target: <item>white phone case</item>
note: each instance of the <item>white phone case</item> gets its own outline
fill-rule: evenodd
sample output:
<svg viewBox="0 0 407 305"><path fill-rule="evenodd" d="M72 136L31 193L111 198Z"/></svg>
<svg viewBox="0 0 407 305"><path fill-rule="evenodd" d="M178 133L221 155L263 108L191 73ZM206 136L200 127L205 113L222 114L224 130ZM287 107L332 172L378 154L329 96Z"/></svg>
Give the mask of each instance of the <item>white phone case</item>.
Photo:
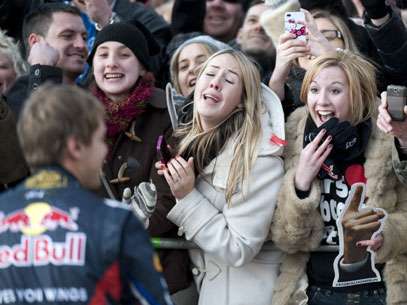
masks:
<svg viewBox="0 0 407 305"><path fill-rule="evenodd" d="M287 12L285 13L284 24L285 32L289 32L295 34L297 39L301 40L306 41L306 35L305 16L303 12Z"/></svg>

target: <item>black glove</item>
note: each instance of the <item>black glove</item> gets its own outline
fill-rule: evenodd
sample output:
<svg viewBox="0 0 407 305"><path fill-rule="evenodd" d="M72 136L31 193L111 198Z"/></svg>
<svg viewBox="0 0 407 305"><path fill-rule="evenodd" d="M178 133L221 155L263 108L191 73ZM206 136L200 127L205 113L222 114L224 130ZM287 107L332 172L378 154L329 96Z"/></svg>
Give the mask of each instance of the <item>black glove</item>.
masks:
<svg viewBox="0 0 407 305"><path fill-rule="evenodd" d="M389 13L390 9L390 7L386 5L385 0L361 0L362 3L365 8L367 15L370 19L379 19L384 17Z"/></svg>
<svg viewBox="0 0 407 305"><path fill-rule="evenodd" d="M331 135L332 139L331 143L333 147L330 157L335 160L351 160L358 156L360 143L357 131L357 129L351 125L348 121L341 122L336 118L331 118L317 129L316 134L318 134L320 130L324 129L327 131L325 136Z"/></svg>

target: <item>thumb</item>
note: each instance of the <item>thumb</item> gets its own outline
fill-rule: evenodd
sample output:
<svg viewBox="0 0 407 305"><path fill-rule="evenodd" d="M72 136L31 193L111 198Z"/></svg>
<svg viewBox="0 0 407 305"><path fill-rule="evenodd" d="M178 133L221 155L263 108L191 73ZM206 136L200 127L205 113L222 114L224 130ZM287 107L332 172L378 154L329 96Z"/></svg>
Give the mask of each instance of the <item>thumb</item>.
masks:
<svg viewBox="0 0 407 305"><path fill-rule="evenodd" d="M193 168L194 166L193 156L192 158L191 156L188 160L188 165Z"/></svg>
<svg viewBox="0 0 407 305"><path fill-rule="evenodd" d="M363 184L357 183L358 184L353 184L351 188L349 200L350 200L347 210L355 212L358 212L359 210L360 205L363 191L364 190L364 186Z"/></svg>
<svg viewBox="0 0 407 305"><path fill-rule="evenodd" d="M384 107L382 108L387 108L387 92L385 91L383 91L380 96L381 96L381 105Z"/></svg>

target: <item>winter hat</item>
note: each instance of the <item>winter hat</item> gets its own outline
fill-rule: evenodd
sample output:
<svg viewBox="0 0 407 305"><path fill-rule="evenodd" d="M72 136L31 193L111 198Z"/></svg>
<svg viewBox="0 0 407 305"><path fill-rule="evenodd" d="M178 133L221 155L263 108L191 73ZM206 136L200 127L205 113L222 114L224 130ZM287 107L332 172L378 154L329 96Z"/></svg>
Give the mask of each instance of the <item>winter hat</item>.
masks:
<svg viewBox="0 0 407 305"><path fill-rule="evenodd" d="M182 49L186 46L195 43L199 43L207 45L214 53L220 50L227 49L231 49L233 48L229 45L225 43L211 37L212 36L205 35L201 35L193 38L189 39L180 45L178 49Z"/></svg>
<svg viewBox="0 0 407 305"><path fill-rule="evenodd" d="M273 41L274 45L278 45L280 35L284 33L284 16L286 12L295 11L300 11L300 5L298 0L272 0L267 2L269 8L261 15L260 22L267 34Z"/></svg>
<svg viewBox="0 0 407 305"><path fill-rule="evenodd" d="M91 66L96 50L99 45L103 44L104 42L113 41L121 43L130 49L147 71L151 71L150 56L154 56L160 52L160 47L151 33L141 23L134 21L131 22L133 23L121 22L108 25L101 30L97 35L91 52L88 57L87 61Z"/></svg>

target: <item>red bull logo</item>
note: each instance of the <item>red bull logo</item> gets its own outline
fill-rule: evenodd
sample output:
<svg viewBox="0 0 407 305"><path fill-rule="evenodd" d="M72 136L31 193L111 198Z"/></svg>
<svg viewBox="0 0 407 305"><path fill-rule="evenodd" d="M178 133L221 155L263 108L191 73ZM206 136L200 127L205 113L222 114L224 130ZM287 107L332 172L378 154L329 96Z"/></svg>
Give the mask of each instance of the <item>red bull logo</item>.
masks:
<svg viewBox="0 0 407 305"><path fill-rule="evenodd" d="M13 245L0 245L0 268L6 268L10 266L14 266L18 267L48 265L48 264L59 265L83 265L85 261L86 237L85 233L75 232L66 232L64 241L55 241L44 232L49 231L53 231L59 228L71 231L78 231L78 226L75 220L77 215L73 215L50 205L44 202L37 202L29 205L23 209L15 211L5 216L0 214L0 234L8 231L22 233L20 243Z"/></svg>
<svg viewBox="0 0 407 305"><path fill-rule="evenodd" d="M80 266L85 264L86 235L83 233L67 233L65 237L65 241L59 242L55 242L48 235L43 235L32 237L22 235L20 243L12 246L4 245L0 246L0 269L9 267L10 266L22 267L35 266L41 266L50 264L58 266L65 265L69 265Z"/></svg>
<svg viewBox="0 0 407 305"><path fill-rule="evenodd" d="M76 224L72 215L62 210L52 206L44 202L37 202L29 205L25 208L11 213L2 217L0 215L0 233L10 230L12 232L21 232L25 235L32 236L38 235L48 230L54 231L59 227L67 230L74 231L78 231L78 225Z"/></svg>

